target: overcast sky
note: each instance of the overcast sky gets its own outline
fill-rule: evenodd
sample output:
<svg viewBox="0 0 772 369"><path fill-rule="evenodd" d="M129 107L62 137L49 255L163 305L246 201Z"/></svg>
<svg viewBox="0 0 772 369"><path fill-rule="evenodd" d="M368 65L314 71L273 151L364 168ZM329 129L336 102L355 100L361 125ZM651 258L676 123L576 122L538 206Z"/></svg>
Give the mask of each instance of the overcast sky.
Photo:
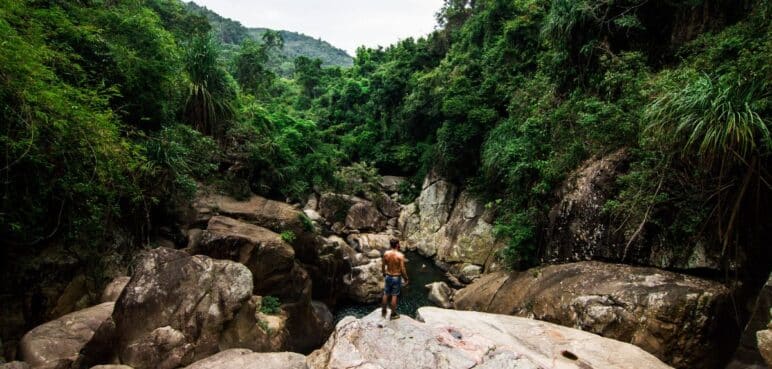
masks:
<svg viewBox="0 0 772 369"><path fill-rule="evenodd" d="M247 27L261 27L299 32L316 38L320 38L346 51L353 56L357 47L363 45L370 47L387 46L407 37L418 37L426 35L433 30L436 23L434 15L442 5L443 0L193 0L198 4L206 7L225 17L237 20Z"/></svg>

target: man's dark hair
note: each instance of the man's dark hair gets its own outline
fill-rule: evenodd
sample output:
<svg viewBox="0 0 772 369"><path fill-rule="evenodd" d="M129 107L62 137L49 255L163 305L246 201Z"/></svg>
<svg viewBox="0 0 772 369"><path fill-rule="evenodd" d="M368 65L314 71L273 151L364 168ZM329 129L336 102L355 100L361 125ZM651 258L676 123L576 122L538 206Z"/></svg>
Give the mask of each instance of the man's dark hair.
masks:
<svg viewBox="0 0 772 369"><path fill-rule="evenodd" d="M390 246L391 248L395 248L399 246L399 241L396 239L391 239L390 242Z"/></svg>

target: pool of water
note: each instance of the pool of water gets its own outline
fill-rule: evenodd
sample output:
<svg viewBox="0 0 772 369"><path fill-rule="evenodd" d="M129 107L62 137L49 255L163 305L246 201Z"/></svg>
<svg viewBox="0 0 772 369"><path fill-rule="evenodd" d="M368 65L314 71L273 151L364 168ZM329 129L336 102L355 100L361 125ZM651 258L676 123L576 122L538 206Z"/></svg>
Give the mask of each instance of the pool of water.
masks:
<svg viewBox="0 0 772 369"><path fill-rule="evenodd" d="M415 317L418 308L424 306L434 306L434 304L428 300L428 291L424 285L434 282L442 281L447 282L444 271L437 267L431 259L422 256L414 252L405 252L406 260L406 266L410 280L410 285L402 287L397 307L398 313L410 316ZM339 305L334 314L336 323L346 316L352 315L358 318L365 316L380 306L380 302L372 304L344 303Z"/></svg>

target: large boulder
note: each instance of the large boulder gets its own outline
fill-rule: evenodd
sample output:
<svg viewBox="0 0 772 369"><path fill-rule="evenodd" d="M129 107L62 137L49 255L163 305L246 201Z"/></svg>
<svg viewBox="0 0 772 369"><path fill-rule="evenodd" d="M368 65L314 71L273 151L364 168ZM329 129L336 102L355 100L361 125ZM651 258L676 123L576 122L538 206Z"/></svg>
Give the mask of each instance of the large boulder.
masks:
<svg viewBox="0 0 772 369"><path fill-rule="evenodd" d="M348 242L357 250L364 253L374 250L381 252L384 252L390 248L390 241L393 237L387 234L356 233L358 234L352 234L347 237Z"/></svg>
<svg viewBox="0 0 772 369"><path fill-rule="evenodd" d="M324 217L329 223L342 222L344 221L351 207L355 204L367 201L366 200L358 197L348 195L332 193L325 193L320 196L318 207L318 211L322 217Z"/></svg>
<svg viewBox="0 0 772 369"><path fill-rule="evenodd" d="M120 362L138 369L169 369L189 364L219 351L219 343L225 326L241 308L244 303L252 294L253 289L251 272L244 265L226 260L217 260L201 255L193 256L181 251L166 249L154 249L144 253L135 268L134 275L116 303L113 318L117 338L115 346Z"/></svg>
<svg viewBox="0 0 772 369"><path fill-rule="evenodd" d="M380 212L385 216L389 218L394 218L399 217L401 211L402 205L395 201L385 193L379 193L374 196L373 201Z"/></svg>
<svg viewBox="0 0 772 369"><path fill-rule="evenodd" d="M445 282L434 282L424 286L429 290L428 295L428 300L438 306L442 308L452 308L451 298L454 292Z"/></svg>
<svg viewBox="0 0 772 369"><path fill-rule="evenodd" d="M288 352L256 353L246 349L230 349L216 354L196 362L183 369L306 369L305 356L296 353Z"/></svg>
<svg viewBox="0 0 772 369"><path fill-rule="evenodd" d="M291 232L295 238L292 244L295 249L298 258L306 262L311 262L315 261L318 242L313 224L301 210L287 203L272 200L257 196L251 196L248 200L240 201L224 195L208 194L199 194L193 204L196 215L196 223L202 224L208 222L213 216L220 215L241 220L266 228L276 233Z"/></svg>
<svg viewBox="0 0 772 369"><path fill-rule="evenodd" d="M361 319L347 317L338 323L335 333L320 350L313 352L306 360L311 369L379 368L386 369L440 368L517 369L555 368L574 369L665 369L669 367L653 356L634 346L577 330L535 320L475 312L466 312L424 307L419 309L420 318L426 323L419 322L405 316L395 321L383 321L378 310Z"/></svg>
<svg viewBox="0 0 772 369"><path fill-rule="evenodd" d="M383 292L384 284L384 279L382 275L382 258L372 259L366 264L353 267L348 275L344 275L343 279L345 296L354 301L362 303L370 303L379 301Z"/></svg>
<svg viewBox="0 0 772 369"><path fill-rule="evenodd" d="M364 231L372 231L377 232L385 230L387 225L387 219L372 202L367 201L354 204L348 211L345 220L345 225L348 229Z"/></svg>
<svg viewBox="0 0 772 369"><path fill-rule="evenodd" d="M78 358L80 351L91 339L96 331L113 313L114 303L108 302L71 313L36 327L24 335L20 343L20 353L22 360L34 367L58 364L60 365L75 362Z"/></svg>
<svg viewBox="0 0 772 369"><path fill-rule="evenodd" d="M729 314L731 305L729 289L719 283L656 269L595 262L580 262L571 264L546 266L519 273L510 274L499 272L485 275L469 286L457 292L454 297L454 306L459 309L532 317L571 327L577 328L638 346L676 367L683 368L716 368L727 359L727 353L737 335L732 331L733 321Z"/></svg>
<svg viewBox="0 0 772 369"><path fill-rule="evenodd" d="M291 245L282 240L281 236L265 228L220 216L214 216L209 220L207 228L202 235L197 252L214 258L232 260L243 264L249 268L253 278L254 294L259 295L271 295L278 296L284 299L297 299L306 284L300 283L300 291L294 288L298 285L293 277L293 270L295 266L295 252Z"/></svg>
<svg viewBox="0 0 772 369"><path fill-rule="evenodd" d="M289 347L295 352L308 353L322 345L327 339L334 328L333 321L333 316L328 307L323 303L315 301L303 302L283 304L281 309L286 310L290 318L287 323L287 328L290 333L288 339Z"/></svg>

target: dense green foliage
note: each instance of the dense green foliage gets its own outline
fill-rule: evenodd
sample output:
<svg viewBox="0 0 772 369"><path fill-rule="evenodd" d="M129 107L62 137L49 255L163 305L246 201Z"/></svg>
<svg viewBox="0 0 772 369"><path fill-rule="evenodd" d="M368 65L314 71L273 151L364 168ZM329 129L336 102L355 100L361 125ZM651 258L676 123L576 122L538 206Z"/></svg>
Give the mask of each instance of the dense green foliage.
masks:
<svg viewBox="0 0 772 369"><path fill-rule="evenodd" d="M753 204L768 202L770 175L766 171L770 155L770 38L769 5L765 0L737 6L713 1L650 2L641 0L612 1L448 0L437 16L442 29L421 40L406 40L383 50L359 49L353 68L344 71L314 70L310 81L298 79L312 115L353 160L369 161L385 172L413 175L416 185L428 170L435 170L457 182L477 190L498 211L498 234L511 240L505 255L514 265L528 265L537 258L549 207L554 203L557 186L586 159L624 148L631 154L631 172L620 180L620 195L605 206L618 224L613 225L625 238L634 239L639 224L655 224L660 229L654 233L676 246L701 240L723 243L725 253L731 245L752 244L752 236L769 216L747 216ZM719 228L718 237L704 230Z"/></svg>
<svg viewBox="0 0 772 369"><path fill-rule="evenodd" d="M206 8L197 5L192 1L185 5L193 13L206 17L212 27L213 34L223 43L227 51L236 51L241 44L247 41L262 42L266 33L272 32L278 34L284 41L283 47L272 50L268 55L268 61L264 64L266 68L277 74L290 77L294 71L293 61L298 57L303 56L313 59L319 59L325 67L339 66L348 67L352 65L352 58L343 50L337 48L325 41L295 32L283 30L272 30L264 28L247 28L237 21L225 18Z"/></svg>
<svg viewBox="0 0 772 369"><path fill-rule="evenodd" d="M498 234L510 241L504 255L514 266L530 265L538 256L548 211L560 183L586 159L625 149L630 155L630 171L619 180L619 193L604 207L625 237L635 239L639 224L655 224L659 236L676 245L702 240L719 244L728 255L738 245L752 245L768 214L770 192L770 91L772 51L768 1L760 0L737 6L716 1L577 0L447 0L438 13L439 29L423 39L407 39L385 49L359 49L351 68L329 67L333 62L298 55L322 55L296 49L296 35L244 28L200 8L174 0L6 2L0 4L0 177L3 181L0 235L15 250L54 241L94 249L108 236L109 227L121 224L143 240L176 202L192 196L198 182L211 182L239 197L254 193L282 199L301 200L311 191L327 188L361 195L372 191L378 173L408 175L416 185L432 170L478 192L496 212ZM409 200L417 194L406 184L402 198Z"/></svg>
<svg viewBox="0 0 772 369"><path fill-rule="evenodd" d="M261 313L271 315L275 315L280 313L281 305L279 299L275 297L271 296L263 296L260 311Z"/></svg>

